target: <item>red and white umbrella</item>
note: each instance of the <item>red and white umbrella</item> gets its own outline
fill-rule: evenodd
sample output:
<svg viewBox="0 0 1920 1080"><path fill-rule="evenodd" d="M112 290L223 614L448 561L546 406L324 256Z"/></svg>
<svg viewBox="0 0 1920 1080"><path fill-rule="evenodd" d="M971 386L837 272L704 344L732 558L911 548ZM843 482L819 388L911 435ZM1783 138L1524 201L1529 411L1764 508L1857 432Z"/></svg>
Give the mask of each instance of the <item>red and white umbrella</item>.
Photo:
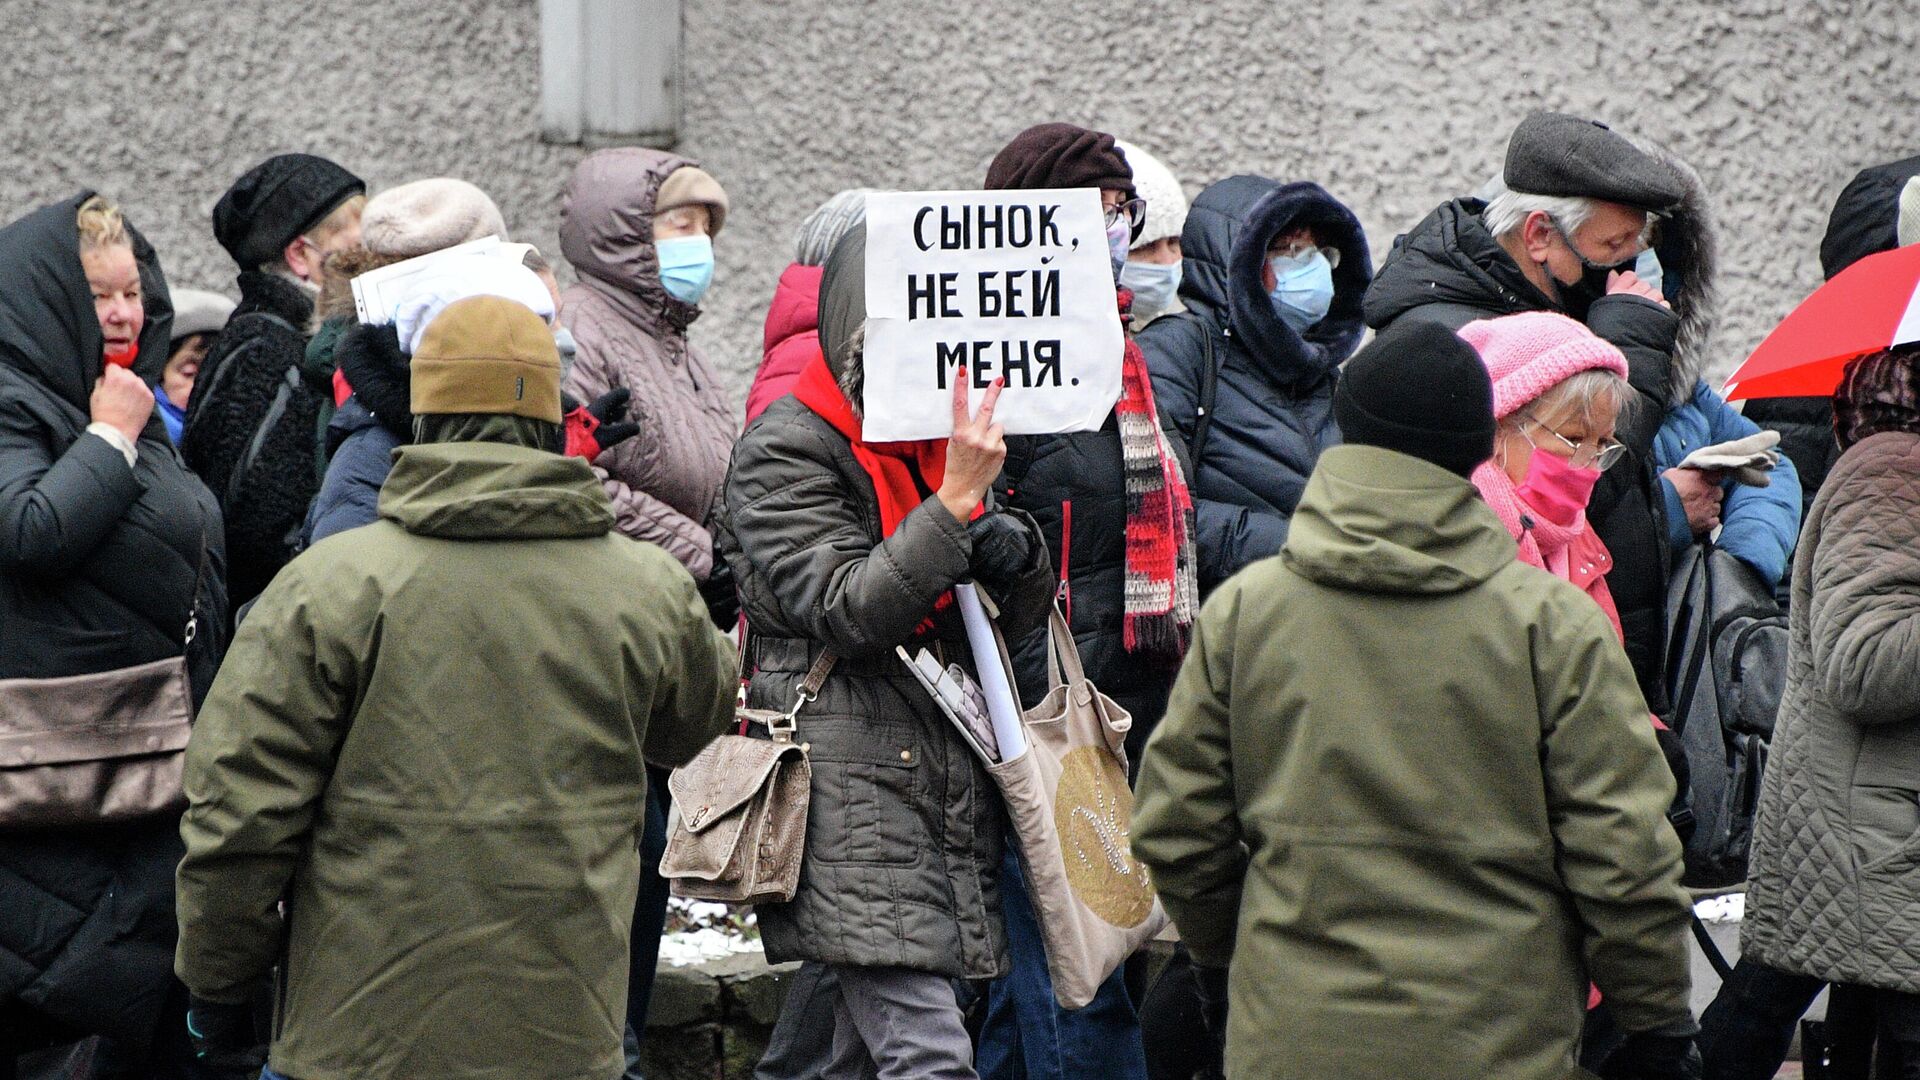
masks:
<svg viewBox="0 0 1920 1080"><path fill-rule="evenodd" d="M1727 381L1722 395L1729 400L1805 396L1830 396L1838 388L1847 362L1861 355L1920 340L1920 245L1912 245L1864 257L1824 284L1784 318Z"/></svg>

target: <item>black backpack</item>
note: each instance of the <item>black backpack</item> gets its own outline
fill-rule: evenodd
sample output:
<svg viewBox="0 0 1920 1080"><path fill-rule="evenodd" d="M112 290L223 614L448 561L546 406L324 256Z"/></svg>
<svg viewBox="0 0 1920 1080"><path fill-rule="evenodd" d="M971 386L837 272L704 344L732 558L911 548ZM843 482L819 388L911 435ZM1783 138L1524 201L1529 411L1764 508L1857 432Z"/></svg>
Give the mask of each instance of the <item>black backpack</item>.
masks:
<svg viewBox="0 0 1920 1080"><path fill-rule="evenodd" d="M1759 791L1787 674L1788 620L1760 577L1736 557L1705 542L1688 549L1669 582L1667 670L1672 708L1666 722L1680 736L1690 776L1669 815L1685 844L1685 885L1697 888L1728 887L1744 880Z"/></svg>

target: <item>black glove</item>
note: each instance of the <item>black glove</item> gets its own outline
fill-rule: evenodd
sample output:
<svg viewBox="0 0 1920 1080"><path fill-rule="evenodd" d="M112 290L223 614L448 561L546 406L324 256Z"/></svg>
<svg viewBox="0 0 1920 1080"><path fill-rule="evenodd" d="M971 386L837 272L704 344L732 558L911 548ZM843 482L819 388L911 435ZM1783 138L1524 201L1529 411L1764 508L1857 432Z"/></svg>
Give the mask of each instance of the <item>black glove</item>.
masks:
<svg viewBox="0 0 1920 1080"><path fill-rule="evenodd" d="M247 1003L233 1004L213 1002L190 995L186 1020L190 1042L198 1061L204 1068L217 1074L256 1077L266 1062L266 1047L255 1042L252 1007Z"/></svg>
<svg viewBox="0 0 1920 1080"><path fill-rule="evenodd" d="M1195 961L1191 968L1204 1026L1213 1043L1223 1058L1227 1034L1228 1010L1228 969L1204 966Z"/></svg>
<svg viewBox="0 0 1920 1080"><path fill-rule="evenodd" d="M1598 1072L1603 1080L1700 1080L1703 1074L1703 1063L1693 1035L1667 1035L1650 1032L1631 1033L1606 1059Z"/></svg>
<svg viewBox="0 0 1920 1080"><path fill-rule="evenodd" d="M716 554L709 577L699 584L699 590L714 624L722 630L731 630L737 625L740 609L735 578L729 564Z"/></svg>
<svg viewBox="0 0 1920 1080"><path fill-rule="evenodd" d="M1004 598L1031 562L1034 538L1024 520L1011 514L1000 512L988 512L971 522L968 529L972 552L969 562L969 574L997 599Z"/></svg>
<svg viewBox="0 0 1920 1080"><path fill-rule="evenodd" d="M629 388L621 387L609 391L586 406L587 412L600 423L595 433L599 447L603 451L638 434L641 426L636 422L626 421L632 393Z"/></svg>

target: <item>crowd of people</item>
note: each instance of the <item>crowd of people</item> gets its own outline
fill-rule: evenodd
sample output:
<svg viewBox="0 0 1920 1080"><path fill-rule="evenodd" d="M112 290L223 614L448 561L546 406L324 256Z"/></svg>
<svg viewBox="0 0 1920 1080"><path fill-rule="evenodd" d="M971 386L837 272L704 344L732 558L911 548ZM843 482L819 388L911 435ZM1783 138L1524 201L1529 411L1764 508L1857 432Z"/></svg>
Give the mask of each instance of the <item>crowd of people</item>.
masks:
<svg viewBox="0 0 1920 1080"><path fill-rule="evenodd" d="M1319 183L1235 174L1187 198L1179 173L1138 145L1064 122L1029 127L991 159L980 188L1099 191L1123 336L1119 399L1097 430L1012 436L957 386L950 438L865 441L867 188L837 192L802 222L766 314L763 360L749 388L723 380L695 329L731 204L721 179L679 154L625 147L588 154L563 188L558 258L521 242L482 185L436 176L377 191L326 157L285 153L246 171L213 207L212 233L237 266L237 295L173 288L134 220L153 210L87 190L0 228L0 703L0 1077L635 1077L667 903L668 774L735 725L737 705L795 716L812 774L797 891L754 912L768 960L800 962L756 1076L844 1078L1565 1077L1770 1078L1814 995L1831 984L1832 1076L1920 1076L1920 636L1919 353L1901 346L1856 358L1832 396L1731 406L1706 380L1721 282L1710 184L1674 151L1581 117L1540 112L1521 121L1489 182L1410 223L1379 262L1355 212ZM970 582L992 602L1025 707L1057 681L1048 613L1064 613L1088 677L1131 716L1132 843L1179 935L1171 962L1129 961L1078 1010L1056 1002L1038 913L993 779L894 650L977 668L955 590ZM1744 953L1703 1017L1689 1006L1689 762L1670 637L1675 566L1699 544L1723 552L1786 612L1791 645L1753 839ZM1821 258L1828 273L1920 237L1920 157L1864 171L1837 204ZM370 311L354 280L441 251L391 309ZM154 718L176 697L191 736Z"/></svg>

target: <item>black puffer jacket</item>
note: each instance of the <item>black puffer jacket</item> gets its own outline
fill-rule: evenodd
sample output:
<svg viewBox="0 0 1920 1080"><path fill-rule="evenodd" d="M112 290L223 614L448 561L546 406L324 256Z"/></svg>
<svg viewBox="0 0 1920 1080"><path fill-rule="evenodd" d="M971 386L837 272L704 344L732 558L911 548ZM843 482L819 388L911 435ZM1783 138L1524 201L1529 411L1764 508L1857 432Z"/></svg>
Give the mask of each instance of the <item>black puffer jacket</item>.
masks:
<svg viewBox="0 0 1920 1080"><path fill-rule="evenodd" d="M43 678L106 671L181 655L190 612L198 625L187 654L196 702L206 691L222 653L225 610L221 517L213 497L176 454L156 411L138 441L134 467L105 439L86 433L91 386L101 368L102 338L79 257L75 213L89 192L30 214L0 231L0 678ZM182 852L175 817L110 828L0 833L0 1001L16 1000L60 1023L144 1046L169 987L174 937L172 871ZM136 373L151 384L165 362L173 314L154 249L133 232L147 309Z"/></svg>
<svg viewBox="0 0 1920 1080"><path fill-rule="evenodd" d="M322 405L331 401L331 370L305 370L307 327L313 315L313 300L295 284L275 275L249 271L239 274L240 304L208 351L189 400L181 446L185 459L219 499L225 516L231 594L236 607L257 596L297 549L300 530L320 481L319 450ZM257 448L252 445L292 373L293 380L283 407L289 413L271 427L269 439Z"/></svg>
<svg viewBox="0 0 1920 1080"><path fill-rule="evenodd" d="M1322 450L1339 440L1330 405L1339 367L1362 338L1361 303L1371 277L1371 261L1363 231L1353 214L1318 185L1242 175L1212 185L1193 202L1182 233L1184 272L1179 294L1187 310L1155 320L1138 338L1151 372L1157 402L1187 443L1193 444L1210 364L1217 373L1213 418L1189 479L1195 499L1201 588L1205 593L1247 564L1279 551L1305 482ZM1335 295L1328 315L1301 336L1282 322L1261 280L1267 245L1276 234L1299 225L1311 226L1342 255L1333 275Z"/></svg>
<svg viewBox="0 0 1920 1080"><path fill-rule="evenodd" d="M1828 280L1862 258L1898 247L1899 197L1907 182L1920 174L1920 156L1861 170L1836 199L1820 251L1823 270ZM1837 462L1841 452L1835 438L1831 397L1755 399L1746 404L1744 414L1762 427L1778 431L1782 437L1780 448L1795 465L1801 484L1804 521L1828 473Z"/></svg>
<svg viewBox="0 0 1920 1080"><path fill-rule="evenodd" d="M1127 653L1123 641L1127 497L1118 422L1111 413L1100 430L1047 436L1008 436L1008 458L996 488L1005 506L1031 514L1044 537L1057 577L1066 584L1062 601L1088 678L1130 713L1133 723L1127 739L1130 762L1137 764L1145 742L1163 713L1179 661ZM1008 639L1022 703L1031 709L1048 692L1047 631L1044 626L1023 638ZM1192 470L1171 422L1162 409L1162 424L1185 476Z"/></svg>
<svg viewBox="0 0 1920 1080"><path fill-rule="evenodd" d="M1615 294L1593 301L1584 323L1598 336L1619 347L1628 360L1629 381L1643 404L1623 414L1615 437L1630 449L1627 458L1604 475L1589 504L1588 516L1615 560L1607 579L1625 631L1627 650L1651 709L1665 708L1664 644L1666 583L1673 557L1666 540L1664 506L1654 465L1653 443L1678 388L1690 393L1694 379L1677 371L1673 359L1683 326L1679 314L1643 297ZM1560 311L1559 305L1534 286L1484 226L1481 216L1486 204L1478 199L1456 199L1443 204L1398 239L1368 292L1365 305L1367 324L1380 331L1404 318L1431 321L1455 331L1470 321L1536 310ZM1686 271L1677 259L1669 268Z"/></svg>

